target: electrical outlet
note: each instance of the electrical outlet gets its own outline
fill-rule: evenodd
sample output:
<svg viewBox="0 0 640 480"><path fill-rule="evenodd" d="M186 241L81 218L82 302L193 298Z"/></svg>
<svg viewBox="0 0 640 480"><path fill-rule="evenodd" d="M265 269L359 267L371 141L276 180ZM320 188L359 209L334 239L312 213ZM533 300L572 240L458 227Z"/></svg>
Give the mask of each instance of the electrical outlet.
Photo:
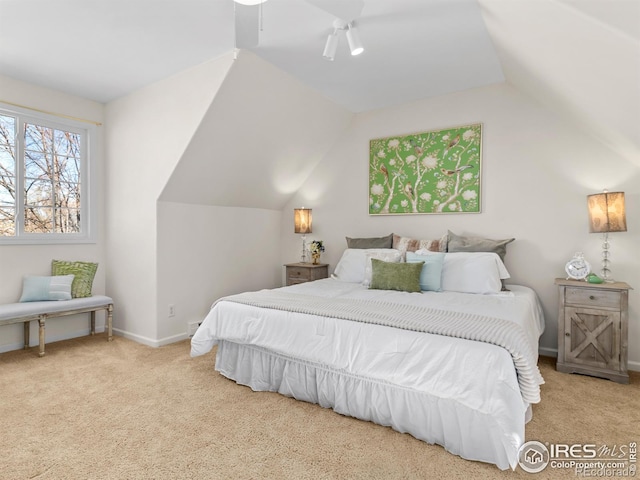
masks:
<svg viewBox="0 0 640 480"><path fill-rule="evenodd" d="M169 304L168 307L168 317L174 317L175 315L175 305L173 304Z"/></svg>
<svg viewBox="0 0 640 480"><path fill-rule="evenodd" d="M191 322L189 323L188 324L188 336L191 337L195 334L200 324L199 322Z"/></svg>

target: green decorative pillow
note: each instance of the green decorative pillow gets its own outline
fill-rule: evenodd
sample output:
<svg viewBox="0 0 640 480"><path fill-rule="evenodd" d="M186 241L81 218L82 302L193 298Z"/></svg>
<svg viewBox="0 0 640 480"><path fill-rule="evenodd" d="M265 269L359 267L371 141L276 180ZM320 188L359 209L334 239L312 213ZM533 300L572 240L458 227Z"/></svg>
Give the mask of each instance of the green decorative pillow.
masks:
<svg viewBox="0 0 640 480"><path fill-rule="evenodd" d="M372 279L370 289L395 290L410 292L421 292L420 281L420 277L424 263L424 261L413 263L390 263L373 258L371 259L372 269Z"/></svg>
<svg viewBox="0 0 640 480"><path fill-rule="evenodd" d="M72 298L92 297L92 284L98 267L97 263L77 261L66 261L52 260L52 275L74 275L73 282L71 288L71 294Z"/></svg>

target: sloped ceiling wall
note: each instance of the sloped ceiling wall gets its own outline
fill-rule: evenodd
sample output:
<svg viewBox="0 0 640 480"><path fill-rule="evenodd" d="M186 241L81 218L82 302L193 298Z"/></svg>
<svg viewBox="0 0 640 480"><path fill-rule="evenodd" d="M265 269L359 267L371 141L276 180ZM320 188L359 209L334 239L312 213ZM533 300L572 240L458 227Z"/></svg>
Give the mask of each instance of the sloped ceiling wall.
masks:
<svg viewBox="0 0 640 480"><path fill-rule="evenodd" d="M619 154L640 166L640 2L623 0L612 2L585 0L521 0L517 1L479 0L485 22L499 56L506 79L518 89L532 96L553 110L567 116Z"/></svg>
<svg viewBox="0 0 640 480"><path fill-rule="evenodd" d="M202 205L258 208L280 210L292 194L298 189L352 119L353 114L322 96L296 79L247 51L241 51L160 196L160 200Z"/></svg>

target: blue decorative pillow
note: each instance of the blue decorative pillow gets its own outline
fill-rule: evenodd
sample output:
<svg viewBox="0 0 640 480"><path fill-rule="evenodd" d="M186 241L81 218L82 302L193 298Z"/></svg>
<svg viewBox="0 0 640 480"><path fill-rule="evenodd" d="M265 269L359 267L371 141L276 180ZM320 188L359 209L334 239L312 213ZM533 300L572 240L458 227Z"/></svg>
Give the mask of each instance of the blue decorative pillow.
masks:
<svg viewBox="0 0 640 480"><path fill-rule="evenodd" d="M22 302L47 301L68 300L72 299L71 292L71 286L75 275L63 275L61 276L25 276L23 280L23 286L22 295L19 301Z"/></svg>
<svg viewBox="0 0 640 480"><path fill-rule="evenodd" d="M424 263L420 277L420 286L422 291L441 291L441 277L445 253L435 253L424 255L417 254L412 252L406 252L406 263L415 263L424 262Z"/></svg>

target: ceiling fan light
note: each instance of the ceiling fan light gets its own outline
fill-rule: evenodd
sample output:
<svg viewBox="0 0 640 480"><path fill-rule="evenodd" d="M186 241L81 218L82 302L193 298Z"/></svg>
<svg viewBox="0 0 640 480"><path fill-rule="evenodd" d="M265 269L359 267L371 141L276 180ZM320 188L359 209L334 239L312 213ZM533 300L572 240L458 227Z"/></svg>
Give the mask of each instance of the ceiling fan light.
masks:
<svg viewBox="0 0 640 480"><path fill-rule="evenodd" d="M336 31L328 36L325 46L323 54L323 58L329 61L333 61L334 60L338 44L338 35Z"/></svg>
<svg viewBox="0 0 640 480"><path fill-rule="evenodd" d="M243 5L252 6L257 5L263 3L264 3L268 0L234 0L235 2Z"/></svg>
<svg viewBox="0 0 640 480"><path fill-rule="evenodd" d="M346 35L351 53L352 57L361 54L364 50L363 46L358 33L354 26L350 24L346 32Z"/></svg>

